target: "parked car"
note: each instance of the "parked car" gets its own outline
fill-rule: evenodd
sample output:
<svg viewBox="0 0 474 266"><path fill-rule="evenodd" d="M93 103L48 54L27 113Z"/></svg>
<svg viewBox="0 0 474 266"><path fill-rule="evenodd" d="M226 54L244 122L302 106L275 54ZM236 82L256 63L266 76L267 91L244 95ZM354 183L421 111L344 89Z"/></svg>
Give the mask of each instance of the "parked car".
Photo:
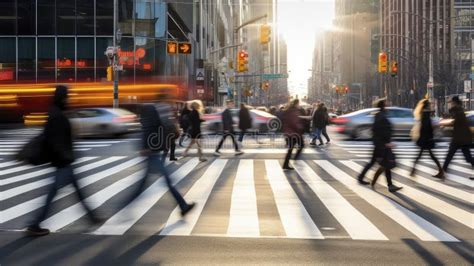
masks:
<svg viewBox="0 0 474 266"><path fill-rule="evenodd" d="M79 137L113 137L123 135L127 133L134 132L140 129L140 125L137 116L133 113L124 109L100 108L85 108L83 109L76 109L68 112L68 116L70 119L74 134Z"/></svg>
<svg viewBox="0 0 474 266"><path fill-rule="evenodd" d="M261 132L273 132L279 129L280 125L280 122L277 117L273 115L263 111L253 109L249 111L252 118L252 128L248 131ZM216 113L208 114L204 114L203 118L205 121L203 125L203 129L212 132L218 132L222 130L222 112L218 112ZM234 128L236 132L241 131L238 129L239 115L239 109L231 109L231 113L234 121Z"/></svg>
<svg viewBox="0 0 474 266"><path fill-rule="evenodd" d="M374 116L378 110L377 108L368 108L340 116L331 121L336 125L336 131L353 139L357 139L364 140L372 138L372 127ZM393 126L393 136L396 138L407 138L410 136L410 132L415 122L412 109L397 107L387 107L387 115ZM433 123L435 127L435 136L439 136L437 129L438 127L438 120L433 118Z"/></svg>
<svg viewBox="0 0 474 266"><path fill-rule="evenodd" d="M452 136L453 125L454 119L450 118L440 119L439 125L441 129L443 136L451 138ZM472 131L473 142L474 144L474 111L469 111L465 113L470 127L471 133Z"/></svg>

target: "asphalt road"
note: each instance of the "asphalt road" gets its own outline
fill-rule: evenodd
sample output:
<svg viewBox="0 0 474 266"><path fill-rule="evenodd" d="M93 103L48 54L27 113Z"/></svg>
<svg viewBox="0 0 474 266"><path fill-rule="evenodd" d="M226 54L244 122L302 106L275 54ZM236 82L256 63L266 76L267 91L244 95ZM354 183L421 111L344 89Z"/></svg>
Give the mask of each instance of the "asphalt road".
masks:
<svg viewBox="0 0 474 266"><path fill-rule="evenodd" d="M211 156L218 139L214 135L205 140L204 146L208 162L199 163L194 153L167 166L178 189L188 201L197 201L197 207L184 220L180 217L176 204L164 185L159 175L151 176L145 191L128 206L126 200L142 176L143 160L138 154L139 134L122 139L92 139L78 140L75 145L77 156L75 172L90 205L104 218L104 222L91 226L72 192L67 186L61 190L44 225L54 231L50 235L38 238L25 237L24 228L40 210L55 170L46 166L34 167L12 160L11 156L37 131L26 129L5 129L0 132L0 184L1 188L0 265L97 265L220 264L378 264L418 265L424 264L474 265L474 248L473 181L468 180L473 171L458 153L447 179L443 182L430 176L437 171L427 157L423 158L415 178L408 177L412 162L417 152L413 143L406 141L396 142L398 165L394 172L396 183L404 187L398 194L387 193L384 180L380 180L375 190L358 185L355 178L371 154L371 143L342 140L331 131L332 143L321 147L307 147L300 161L294 163L295 171L285 172L280 169L285 153L285 142L279 137L247 138L244 142L244 155L234 156L230 142L225 145L222 157ZM440 143L435 151L440 159L444 159L447 143ZM178 157L183 149L178 149Z"/></svg>

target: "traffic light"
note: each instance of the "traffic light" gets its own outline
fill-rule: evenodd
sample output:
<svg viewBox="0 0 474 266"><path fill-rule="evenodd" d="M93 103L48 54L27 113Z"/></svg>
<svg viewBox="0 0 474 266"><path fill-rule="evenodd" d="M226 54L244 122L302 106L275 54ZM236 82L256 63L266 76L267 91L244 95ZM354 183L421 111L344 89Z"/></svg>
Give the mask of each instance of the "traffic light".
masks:
<svg viewBox="0 0 474 266"><path fill-rule="evenodd" d="M111 66L108 66L106 71L107 75L107 81L112 81L113 79L113 71Z"/></svg>
<svg viewBox="0 0 474 266"><path fill-rule="evenodd" d="M393 77L397 77L398 75L398 64L394 59L391 63L391 76Z"/></svg>
<svg viewBox="0 0 474 266"><path fill-rule="evenodd" d="M348 94L349 90L349 87L347 86L345 86L345 94Z"/></svg>
<svg viewBox="0 0 474 266"><path fill-rule="evenodd" d="M388 64L388 57L386 53L385 52L381 52L379 53L378 62L378 72L381 73L385 73L387 72Z"/></svg>
<svg viewBox="0 0 474 266"><path fill-rule="evenodd" d="M335 87L336 91L336 94L339 94L339 86L337 86Z"/></svg>
<svg viewBox="0 0 474 266"><path fill-rule="evenodd" d="M268 44L270 42L271 30L271 26L265 24L260 26L260 43L263 44Z"/></svg>
<svg viewBox="0 0 474 266"><path fill-rule="evenodd" d="M270 85L269 81L264 81L262 84L262 90L266 91L265 92L269 90L270 86Z"/></svg>
<svg viewBox="0 0 474 266"><path fill-rule="evenodd" d="M248 54L246 51L242 50L240 51L239 52L237 58L237 72L244 72L248 71Z"/></svg>

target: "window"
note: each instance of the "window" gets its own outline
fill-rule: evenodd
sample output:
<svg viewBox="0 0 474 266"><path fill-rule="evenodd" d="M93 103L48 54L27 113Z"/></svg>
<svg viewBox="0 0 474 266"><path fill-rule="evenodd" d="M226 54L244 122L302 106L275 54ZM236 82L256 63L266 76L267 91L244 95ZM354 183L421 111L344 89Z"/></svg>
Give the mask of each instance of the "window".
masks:
<svg viewBox="0 0 474 266"><path fill-rule="evenodd" d="M77 81L85 81L90 82L94 81L94 38L77 38L77 60L76 64L77 68Z"/></svg>
<svg viewBox="0 0 474 266"><path fill-rule="evenodd" d="M38 81L51 82L55 82L55 53L56 49L55 44L55 39L51 37L44 38L38 38Z"/></svg>
<svg viewBox="0 0 474 266"><path fill-rule="evenodd" d="M37 12L38 18L42 18L37 20L37 25L38 35L53 35L56 33L56 29L55 24L56 26L55 13L55 0L37 0Z"/></svg>
<svg viewBox="0 0 474 266"><path fill-rule="evenodd" d="M16 35L16 19L15 0L1 0L0 3L0 35Z"/></svg>
<svg viewBox="0 0 474 266"><path fill-rule="evenodd" d="M18 40L18 80L25 81L36 81L36 41L34 37L19 37Z"/></svg>
<svg viewBox="0 0 474 266"><path fill-rule="evenodd" d="M412 112L411 111L395 109L389 109L387 113L387 116L391 118L412 118L413 116Z"/></svg>
<svg viewBox="0 0 474 266"><path fill-rule="evenodd" d="M57 41L57 81L70 82L75 81L75 42L74 38L58 38Z"/></svg>
<svg viewBox="0 0 474 266"><path fill-rule="evenodd" d="M107 57L104 54L108 46L112 46L112 38L102 37L97 37L96 40L96 80L99 81L106 80L106 70L109 65Z"/></svg>
<svg viewBox="0 0 474 266"><path fill-rule="evenodd" d="M136 0L136 8L135 12L136 16L135 23L135 35L145 37L151 37L155 36L154 29L155 31L154 0Z"/></svg>
<svg viewBox="0 0 474 266"><path fill-rule="evenodd" d="M155 59L155 39L149 39L140 37L136 37L135 40L136 49L135 53L136 59L135 58L136 79L144 78L148 78L149 79L152 75L156 75L154 59Z"/></svg>
<svg viewBox="0 0 474 266"><path fill-rule="evenodd" d="M35 27L35 0L18 0L18 8L17 6L18 14L18 35L34 35L36 32Z"/></svg>
<svg viewBox="0 0 474 266"><path fill-rule="evenodd" d="M94 0L76 0L76 6L77 10L76 19L77 34L80 35L93 35L94 33Z"/></svg>
<svg viewBox="0 0 474 266"><path fill-rule="evenodd" d="M101 1L96 1L96 34L99 35L112 35L113 33L113 0L99 0Z"/></svg>
<svg viewBox="0 0 474 266"><path fill-rule="evenodd" d="M133 0L119 0L119 12L118 10L119 16L119 26L124 37L125 36L132 36L133 32L133 21L134 7Z"/></svg>
<svg viewBox="0 0 474 266"><path fill-rule="evenodd" d="M120 74L120 80L123 81L134 81L134 68L137 63L136 59L137 60L139 60L139 58L135 56L134 44L134 39L132 38L122 38L122 40L120 44L121 49L119 52L119 64L123 64L123 70Z"/></svg>
<svg viewBox="0 0 474 266"><path fill-rule="evenodd" d="M16 42L15 38L0 38L0 64L3 66L0 70L0 82L10 82L16 79L15 71L16 71L15 63L16 61Z"/></svg>
<svg viewBox="0 0 474 266"><path fill-rule="evenodd" d="M76 17L75 10L75 0L62 0L56 2L57 28L57 35L76 35L75 25Z"/></svg>

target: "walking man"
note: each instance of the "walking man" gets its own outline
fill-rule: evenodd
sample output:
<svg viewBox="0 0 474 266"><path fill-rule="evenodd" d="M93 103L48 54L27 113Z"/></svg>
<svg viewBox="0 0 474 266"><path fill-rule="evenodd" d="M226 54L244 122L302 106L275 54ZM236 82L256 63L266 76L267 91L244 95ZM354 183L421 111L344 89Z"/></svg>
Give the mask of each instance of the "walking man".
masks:
<svg viewBox="0 0 474 266"><path fill-rule="evenodd" d="M288 108L285 112L283 116L283 131L287 140L288 149L283 166L283 170L293 170L294 168L290 167L289 162L290 161L292 152L295 146L298 145L298 149L293 160L297 160L301 154L304 147L304 141L303 137L304 127L303 123L300 117L299 100L295 98L290 104Z"/></svg>
<svg viewBox="0 0 474 266"><path fill-rule="evenodd" d="M75 178L71 164L74 160L71 125L64 113L67 107L68 93L68 88L60 85L56 89L53 100L53 104L50 109L48 115L48 119L44 129L45 141L45 147L48 147L47 153L52 165L56 168L55 180L51 187L46 199L46 203L42 210L36 218L27 228L27 233L36 236L41 236L49 234L50 230L40 227L40 223L46 218L54 198L58 190L69 183L73 184L77 195L84 208L85 208L92 223L99 223L100 221L92 212L88 205L84 201L85 198L81 191Z"/></svg>
<svg viewBox="0 0 474 266"><path fill-rule="evenodd" d="M239 126L240 132L239 141L242 145L243 139L248 129L250 129L252 126L252 119L249 111L245 104L241 103L239 113Z"/></svg>
<svg viewBox="0 0 474 266"><path fill-rule="evenodd" d="M235 155L240 155L244 153L240 150L238 145L235 139L235 135L233 127L234 123L231 112L231 109L234 108L234 103L232 100L228 100L226 104L227 104L227 107L222 114L223 134L222 138L219 143L215 151L214 155L216 156L220 156L221 154L219 151L227 137L230 137L233 143L235 150Z"/></svg>

